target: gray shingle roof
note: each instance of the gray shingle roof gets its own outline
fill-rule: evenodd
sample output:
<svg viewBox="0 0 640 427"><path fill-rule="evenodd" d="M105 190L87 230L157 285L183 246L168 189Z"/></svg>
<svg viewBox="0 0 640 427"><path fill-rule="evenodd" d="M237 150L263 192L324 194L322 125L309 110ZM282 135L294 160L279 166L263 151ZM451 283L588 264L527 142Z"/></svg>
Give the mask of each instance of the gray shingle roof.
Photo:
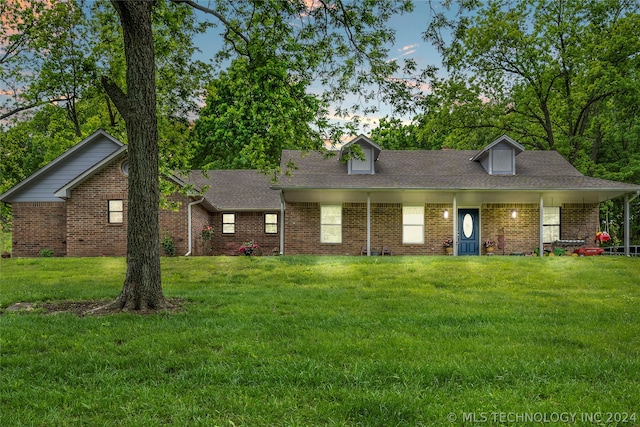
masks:
<svg viewBox="0 0 640 427"><path fill-rule="evenodd" d="M280 197L278 192L270 190L270 178L256 170L212 170L206 172L206 177L202 171L192 171L185 181L192 184L199 188L210 187L206 190L205 199L218 210L225 211L259 210L280 210Z"/></svg>
<svg viewBox="0 0 640 427"><path fill-rule="evenodd" d="M610 189L627 190L631 192L640 190L640 186L584 176L555 151L526 151L519 154L516 159L516 176L489 175L478 162L470 161L479 151L463 150L442 150L438 151L420 150L410 151L386 150L381 153L375 167L376 173L372 175L348 175L347 165L336 157L325 159L321 154L313 152L304 155L298 150L284 150L282 157L283 166L287 161L293 161L297 167L291 177L282 176L272 188L293 189L427 189L447 190L452 189L486 190L581 189Z"/></svg>

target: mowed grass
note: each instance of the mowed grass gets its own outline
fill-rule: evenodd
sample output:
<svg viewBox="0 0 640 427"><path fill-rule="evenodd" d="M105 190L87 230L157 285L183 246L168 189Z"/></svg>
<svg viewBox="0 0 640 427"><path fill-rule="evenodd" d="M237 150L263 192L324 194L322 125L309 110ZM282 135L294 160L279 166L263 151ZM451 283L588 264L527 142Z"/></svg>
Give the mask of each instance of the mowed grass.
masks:
<svg viewBox="0 0 640 427"><path fill-rule="evenodd" d="M500 422L510 413L552 418L558 413L577 414L575 425L593 425L578 414L627 414L626 427L640 424L640 259L617 257L553 258L495 257L454 258L448 257L204 257L163 259L163 285L166 296L186 299L183 312L152 315L120 314L97 317L56 314L2 312L0 316L0 426L294 426L327 425L369 426L474 425L470 416L486 421L480 425L536 425L540 422ZM22 301L113 299L121 289L126 262L121 258L63 259L44 258L1 260L0 308ZM566 425L557 419L544 425Z"/></svg>

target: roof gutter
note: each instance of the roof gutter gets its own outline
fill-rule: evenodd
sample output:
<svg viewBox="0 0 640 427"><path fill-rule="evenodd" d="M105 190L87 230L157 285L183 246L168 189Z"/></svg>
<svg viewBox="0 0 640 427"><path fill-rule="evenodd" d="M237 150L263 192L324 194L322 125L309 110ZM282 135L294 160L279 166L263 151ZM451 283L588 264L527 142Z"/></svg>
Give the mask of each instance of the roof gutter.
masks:
<svg viewBox="0 0 640 427"><path fill-rule="evenodd" d="M192 202L188 204L188 252L183 256L190 256L192 252L192 206L202 203L205 199L203 196L200 200Z"/></svg>

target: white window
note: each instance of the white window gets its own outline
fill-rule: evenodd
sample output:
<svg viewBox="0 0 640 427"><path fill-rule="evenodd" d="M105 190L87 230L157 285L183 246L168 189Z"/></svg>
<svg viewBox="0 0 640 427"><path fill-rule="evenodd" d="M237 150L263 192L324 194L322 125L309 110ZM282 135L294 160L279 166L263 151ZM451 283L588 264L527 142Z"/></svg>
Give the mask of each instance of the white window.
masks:
<svg viewBox="0 0 640 427"><path fill-rule="evenodd" d="M322 205L320 211L320 224L321 222L320 239L321 243L342 243L342 205Z"/></svg>
<svg viewBox="0 0 640 427"><path fill-rule="evenodd" d="M222 216L222 233L225 234L234 234L235 232L235 214L233 213L223 213Z"/></svg>
<svg viewBox="0 0 640 427"><path fill-rule="evenodd" d="M424 244L424 206L403 206L403 244Z"/></svg>
<svg viewBox="0 0 640 427"><path fill-rule="evenodd" d="M543 243L551 243L557 240L560 240L560 207L543 207Z"/></svg>
<svg viewBox="0 0 640 427"><path fill-rule="evenodd" d="M278 230L278 215L276 214L270 213L266 213L264 217L265 229L265 233L268 234L277 234Z"/></svg>
<svg viewBox="0 0 640 427"><path fill-rule="evenodd" d="M119 224L123 223L123 211L124 213L123 204L123 200L108 200L108 223Z"/></svg>

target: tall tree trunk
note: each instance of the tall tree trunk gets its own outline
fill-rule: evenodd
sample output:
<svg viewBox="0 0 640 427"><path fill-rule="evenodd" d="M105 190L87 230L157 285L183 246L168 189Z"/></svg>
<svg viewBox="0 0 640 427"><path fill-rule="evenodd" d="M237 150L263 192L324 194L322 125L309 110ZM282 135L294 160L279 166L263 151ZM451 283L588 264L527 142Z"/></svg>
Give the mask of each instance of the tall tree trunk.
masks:
<svg viewBox="0 0 640 427"><path fill-rule="evenodd" d="M121 294L113 304L121 308L131 310L164 308L167 304L163 295L161 282L159 233L158 130L156 114L156 90L154 46L151 23L151 12L155 5L155 1L123 0L111 0L119 16L123 31L125 55L127 66L126 76L127 92L125 93L110 80L103 78L103 86L126 122L128 142L129 169L127 253L127 273Z"/></svg>

